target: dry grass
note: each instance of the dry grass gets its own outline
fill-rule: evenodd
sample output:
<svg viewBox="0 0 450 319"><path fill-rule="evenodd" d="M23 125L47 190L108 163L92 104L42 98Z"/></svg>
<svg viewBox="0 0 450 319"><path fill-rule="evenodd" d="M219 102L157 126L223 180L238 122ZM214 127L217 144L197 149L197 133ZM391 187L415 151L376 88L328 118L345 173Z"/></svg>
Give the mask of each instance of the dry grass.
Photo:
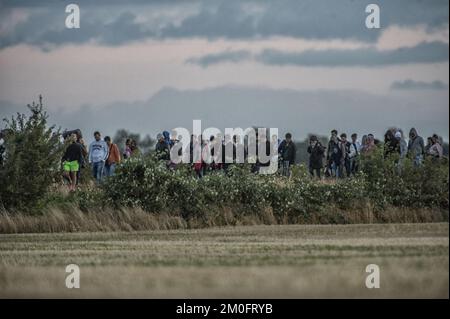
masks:
<svg viewBox="0 0 450 319"><path fill-rule="evenodd" d="M201 216L192 216L187 219L176 213L150 213L138 208L106 209L92 209L87 212L82 211L73 205L66 204L63 211L59 208L50 208L42 215L29 215L16 212L14 213L0 212L0 234L17 233L44 233L67 232L97 232L153 230L186 229L225 226L253 225L300 224L360 224L383 223L417 223L448 222L448 211L436 209L389 208L382 212L376 212L372 206L368 205L348 210L344 210L331 206L323 211L308 215L290 216L275 216L271 208L254 213L237 213L231 208L223 208L217 211Z"/></svg>
<svg viewBox="0 0 450 319"><path fill-rule="evenodd" d="M329 225L296 225L244 226L219 228L146 231L140 232L25 234L0 235L0 297L77 297L127 297L239 298L254 297L288 298L343 297L383 298L402 297L448 298L449 280L449 232L448 223L427 224ZM65 266L71 263L79 264L81 271L81 289L68 289L64 287ZM365 266L371 263L379 264L381 271L381 289L366 289L365 284Z"/></svg>

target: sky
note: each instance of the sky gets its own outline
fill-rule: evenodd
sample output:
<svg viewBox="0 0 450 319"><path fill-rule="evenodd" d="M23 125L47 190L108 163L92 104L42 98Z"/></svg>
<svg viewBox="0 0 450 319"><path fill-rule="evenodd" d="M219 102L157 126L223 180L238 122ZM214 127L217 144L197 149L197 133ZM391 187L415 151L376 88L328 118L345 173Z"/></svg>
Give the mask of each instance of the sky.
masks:
<svg viewBox="0 0 450 319"><path fill-rule="evenodd" d="M279 128L280 133L292 132L299 141L311 133L325 135L335 128L342 132L363 134L374 133L380 137L388 127L398 126L407 131L414 125L422 135L440 134L448 141L449 85L449 2L441 0L339 0L249 0L117 1L0 0L0 117L7 117L17 112L26 112L24 106L42 94L51 121L65 129L81 128L86 136L99 129L106 135L112 135L120 128L154 136L160 131L177 127L192 127L192 119L200 119L205 126L214 126L223 130L227 127L248 127L254 125ZM67 29L65 6L70 3L78 3L81 14L80 29ZM370 2L380 6L380 29L367 29L365 8Z"/></svg>

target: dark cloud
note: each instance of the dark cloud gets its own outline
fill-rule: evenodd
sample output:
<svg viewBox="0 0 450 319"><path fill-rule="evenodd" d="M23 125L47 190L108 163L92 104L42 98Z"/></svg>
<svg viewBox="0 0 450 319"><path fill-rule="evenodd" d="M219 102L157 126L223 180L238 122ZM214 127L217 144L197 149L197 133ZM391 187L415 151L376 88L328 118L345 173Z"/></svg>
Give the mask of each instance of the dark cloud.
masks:
<svg viewBox="0 0 450 319"><path fill-rule="evenodd" d="M0 5L0 21L9 15L14 8L26 9L31 14L28 20L20 23L9 32L0 35L0 48L20 44L29 44L39 46L54 46L92 41L107 45L119 45L148 38L190 38L197 37L211 39L227 38L236 39L264 38L274 36L284 36L309 39L331 39L335 38L352 39L368 42L376 40L383 29L394 24L405 26L424 24L430 29L448 24L448 0L423 1L419 0L381 0L377 1L381 8L381 30L367 29L364 23L366 17L365 6L373 1L335 0L260 0L235 0L149 1L137 0L125 2L119 1L76 1L80 6L82 14L80 30L65 30L64 25L66 1L24 1L1 0ZM160 12L162 17L168 11L178 9L179 19L175 19L170 15L154 24L154 16L145 20L145 8L152 12ZM186 13L183 7L193 4L196 9L191 13ZM142 19L136 20L136 15Z"/></svg>
<svg viewBox="0 0 450 319"><path fill-rule="evenodd" d="M210 54L198 57L190 58L186 62L205 67L225 62L232 62L236 63L250 60L254 60L267 65L276 65L280 66L289 65L293 65L313 67L372 67L414 63L427 63L444 62L448 61L449 55L449 45L441 42L432 42L430 43L422 43L414 47L405 48L401 48L393 50L378 50L374 47L372 48L354 49L310 50L299 52L287 52L279 50L267 49L257 54L251 54L250 51L227 51L220 53Z"/></svg>
<svg viewBox="0 0 450 319"><path fill-rule="evenodd" d="M288 65L311 66L342 67L350 67L355 66L370 67L385 66L399 64L444 62L449 60L449 45L441 42L433 42L431 43L422 43L414 47L402 48L391 50L386 50L380 51L375 48L371 48L344 50L324 50L320 51L314 50L310 50L298 53L285 52L277 50L265 50L256 57L259 62L270 65Z"/></svg>
<svg viewBox="0 0 450 319"><path fill-rule="evenodd" d="M437 80L432 82L414 81L415 80L407 79L409 80L400 81L396 81L391 84L391 89L394 90L445 90L449 88L448 85L442 82Z"/></svg>
<svg viewBox="0 0 450 319"><path fill-rule="evenodd" d="M252 58L252 54L248 51L244 50L240 50L234 51L229 50L215 54L210 54L206 55L196 58L191 58L186 60L186 63L195 64L201 66L205 68L211 65L227 62L231 62L235 63L245 61L243 60L248 60Z"/></svg>
<svg viewBox="0 0 450 319"><path fill-rule="evenodd" d="M276 1L216 1L217 5L203 6L200 12L187 18L180 24L168 26L162 30L160 37L205 37L210 39L225 38L235 39L277 36L284 36L309 39L329 39L333 38L352 39L363 41L375 41L383 29L394 24L405 26L423 24L431 28L448 24L448 1L442 0L427 2L419 0L385 0L377 1L382 11L381 18L382 28L378 30L365 28L365 7L374 1L365 1L343 0L339 1L325 0L278 0ZM250 10L252 5L260 10Z"/></svg>

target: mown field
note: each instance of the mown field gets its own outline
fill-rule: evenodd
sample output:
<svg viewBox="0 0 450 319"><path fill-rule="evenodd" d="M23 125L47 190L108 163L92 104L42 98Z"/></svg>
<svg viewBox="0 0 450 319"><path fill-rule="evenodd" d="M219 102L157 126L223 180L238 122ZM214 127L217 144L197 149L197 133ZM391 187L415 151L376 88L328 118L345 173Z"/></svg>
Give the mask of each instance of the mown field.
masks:
<svg viewBox="0 0 450 319"><path fill-rule="evenodd" d="M60 297L67 298L105 297L228 298L250 297L273 298L289 298L342 297L359 298L402 297L449 298L449 227L448 223L424 224L325 225L294 225L246 226L187 230L93 233L17 234L0 234L0 297ZM79 265L81 272L81 289L66 289L65 284L65 266L72 263ZM366 274L365 269L368 264L379 264L381 275L381 288L368 290L365 285Z"/></svg>

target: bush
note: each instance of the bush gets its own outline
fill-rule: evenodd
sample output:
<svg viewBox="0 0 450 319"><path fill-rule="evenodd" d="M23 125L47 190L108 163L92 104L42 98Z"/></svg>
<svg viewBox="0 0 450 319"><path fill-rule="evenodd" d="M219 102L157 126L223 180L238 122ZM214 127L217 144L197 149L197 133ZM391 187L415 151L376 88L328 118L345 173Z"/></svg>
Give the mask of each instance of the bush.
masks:
<svg viewBox="0 0 450 319"><path fill-rule="evenodd" d="M383 209L387 206L420 208L425 207L436 207L448 209L448 162L446 159L438 160L430 158L426 158L423 165L418 167L414 166L412 161L407 158L399 161L398 155L385 159L381 148L372 155L364 158L361 162L362 175L367 183L367 195L379 209Z"/></svg>
<svg viewBox="0 0 450 319"><path fill-rule="evenodd" d="M201 179L196 179L188 166L181 166L175 170L168 170L164 164L152 158L127 160L118 167L115 176L107 180L103 187L108 205L141 208L150 212L179 212L183 217L196 216L204 216L229 208L236 214L256 214L260 212L270 210L278 220L312 220L312 214L321 212L334 207L338 210L349 210L373 206L380 211L391 205L402 207L448 207L448 170L445 165L428 162L420 168L404 165L400 174L394 161L386 160L377 153L362 162L362 171L357 177L328 182L318 181L299 173L289 179L275 175L259 175L251 173L248 166L232 166L227 174L223 172L212 173Z"/></svg>
<svg viewBox="0 0 450 319"><path fill-rule="evenodd" d="M59 173L59 168L63 145L60 142L59 130L55 130L55 126L47 127L47 115L43 110L42 102L40 97L40 104L27 105L32 115L29 117L19 114L9 120L5 119L6 125L5 150L6 148L3 164L0 168L0 205L7 209L29 210L39 207L39 203L46 195L50 186L54 180L55 174Z"/></svg>

